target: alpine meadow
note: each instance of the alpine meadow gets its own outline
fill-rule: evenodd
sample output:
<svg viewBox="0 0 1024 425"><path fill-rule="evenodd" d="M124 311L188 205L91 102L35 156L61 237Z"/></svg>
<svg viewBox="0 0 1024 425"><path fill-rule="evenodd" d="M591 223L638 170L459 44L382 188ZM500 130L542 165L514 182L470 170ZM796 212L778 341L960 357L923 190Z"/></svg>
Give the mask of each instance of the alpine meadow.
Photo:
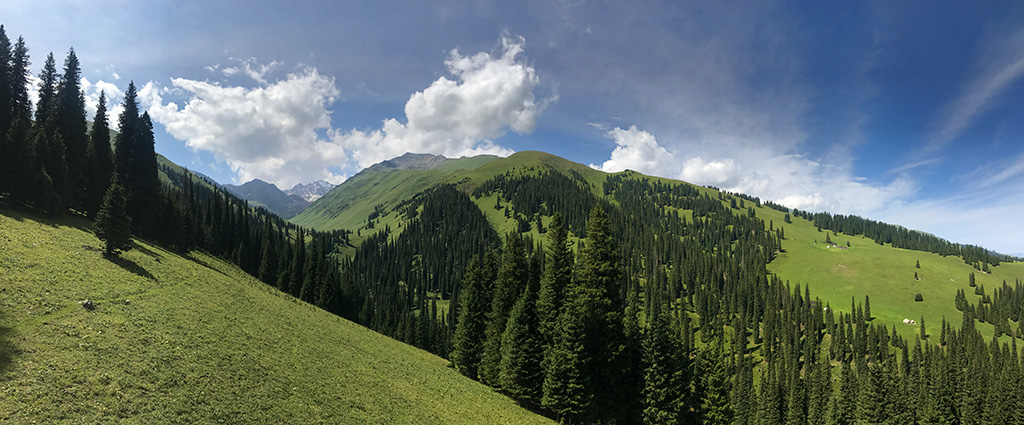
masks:
<svg viewBox="0 0 1024 425"><path fill-rule="evenodd" d="M1024 128L1020 124L1024 45L1021 6L926 11L925 16L970 35L927 41L938 29L889 22L908 13L883 6L826 11L787 4L724 6L590 4L522 5L529 17L503 6L410 5L402 12L365 5L210 5L96 5L111 14L96 26L138 25L139 43L155 43L159 56L138 46L105 47L120 29L41 37L41 45L75 42L63 57L36 54L12 28L37 36L25 15L53 24L36 7L17 0L1 10L0 54L0 423L689 424L1024 424L1024 251L1019 216L1024 185ZM60 19L98 17L90 8L57 0ZM477 52L479 33L501 27L498 45ZM442 71L421 64L445 45ZM276 33L250 41L261 24ZM121 16L144 10L152 23ZM631 120L670 136L656 138Z"/></svg>

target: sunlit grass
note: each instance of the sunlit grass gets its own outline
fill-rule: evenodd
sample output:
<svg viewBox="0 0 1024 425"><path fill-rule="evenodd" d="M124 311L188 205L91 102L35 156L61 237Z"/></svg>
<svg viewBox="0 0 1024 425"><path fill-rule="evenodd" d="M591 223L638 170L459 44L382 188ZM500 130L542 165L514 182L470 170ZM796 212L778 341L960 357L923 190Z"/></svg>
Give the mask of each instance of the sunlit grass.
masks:
<svg viewBox="0 0 1024 425"><path fill-rule="evenodd" d="M185 257L142 242L114 263L93 249L101 247L83 219L42 220L0 210L0 423L108 422L163 423L537 423L547 421L523 409L504 396L449 369L446 360L388 338L297 301L253 279L223 261L194 251ZM89 312L78 303L86 298L94 301L96 309Z"/></svg>

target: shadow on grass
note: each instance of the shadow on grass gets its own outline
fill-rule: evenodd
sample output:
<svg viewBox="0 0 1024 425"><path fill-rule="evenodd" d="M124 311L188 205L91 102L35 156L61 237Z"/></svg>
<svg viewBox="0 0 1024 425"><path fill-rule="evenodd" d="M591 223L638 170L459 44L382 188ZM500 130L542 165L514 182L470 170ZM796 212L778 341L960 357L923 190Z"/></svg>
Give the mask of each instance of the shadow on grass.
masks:
<svg viewBox="0 0 1024 425"><path fill-rule="evenodd" d="M136 241L132 241L131 245L131 249L135 250L158 260L164 259L164 256L157 253L152 250L145 247L140 244Z"/></svg>
<svg viewBox="0 0 1024 425"><path fill-rule="evenodd" d="M207 268L212 271L216 272L224 276L228 276L226 274L219 270L213 267L206 262L189 253L190 254L183 256L186 258L199 265Z"/></svg>
<svg viewBox="0 0 1024 425"><path fill-rule="evenodd" d="M104 255L104 257L113 263L128 271L141 277L156 281L156 278L149 272L134 262L119 256L110 256Z"/></svg>
<svg viewBox="0 0 1024 425"><path fill-rule="evenodd" d="M83 215L75 212L69 212L65 214L57 215L46 214L26 208L18 208L7 205L0 209L0 214L4 215L20 222L31 221L45 225L53 228L68 227L91 233L93 232L92 221L87 218Z"/></svg>
<svg viewBox="0 0 1024 425"><path fill-rule="evenodd" d="M14 330L12 327L7 326L6 315L0 312L0 374L6 372L11 366L17 350L13 342Z"/></svg>

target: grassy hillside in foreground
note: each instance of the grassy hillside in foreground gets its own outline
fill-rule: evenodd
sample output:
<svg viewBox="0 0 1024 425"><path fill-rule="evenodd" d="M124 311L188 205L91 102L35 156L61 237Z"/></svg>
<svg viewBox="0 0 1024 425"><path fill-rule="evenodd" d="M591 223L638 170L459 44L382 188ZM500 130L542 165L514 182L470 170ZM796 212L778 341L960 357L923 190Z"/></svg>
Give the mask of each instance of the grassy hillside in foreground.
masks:
<svg viewBox="0 0 1024 425"><path fill-rule="evenodd" d="M249 277L227 263L197 252L185 257L142 242L115 264L94 251L100 244L81 219L44 220L0 210L0 422L79 423L116 422L157 423L546 423L545 419L520 408L510 400L446 367L448 361L385 337L297 301ZM85 298L95 301L96 309L89 312L77 303Z"/></svg>

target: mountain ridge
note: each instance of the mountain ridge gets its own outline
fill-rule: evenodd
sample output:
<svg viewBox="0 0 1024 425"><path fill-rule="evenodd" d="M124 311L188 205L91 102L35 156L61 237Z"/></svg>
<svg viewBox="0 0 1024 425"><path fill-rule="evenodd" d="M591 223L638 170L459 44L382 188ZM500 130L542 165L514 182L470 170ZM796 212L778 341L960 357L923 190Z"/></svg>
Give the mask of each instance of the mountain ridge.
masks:
<svg viewBox="0 0 1024 425"><path fill-rule="evenodd" d="M290 195L281 190L274 184L258 179L254 179L241 185L224 184L223 187L237 196L248 201L255 206L261 206L285 219L293 217L308 207L310 203L298 195Z"/></svg>

